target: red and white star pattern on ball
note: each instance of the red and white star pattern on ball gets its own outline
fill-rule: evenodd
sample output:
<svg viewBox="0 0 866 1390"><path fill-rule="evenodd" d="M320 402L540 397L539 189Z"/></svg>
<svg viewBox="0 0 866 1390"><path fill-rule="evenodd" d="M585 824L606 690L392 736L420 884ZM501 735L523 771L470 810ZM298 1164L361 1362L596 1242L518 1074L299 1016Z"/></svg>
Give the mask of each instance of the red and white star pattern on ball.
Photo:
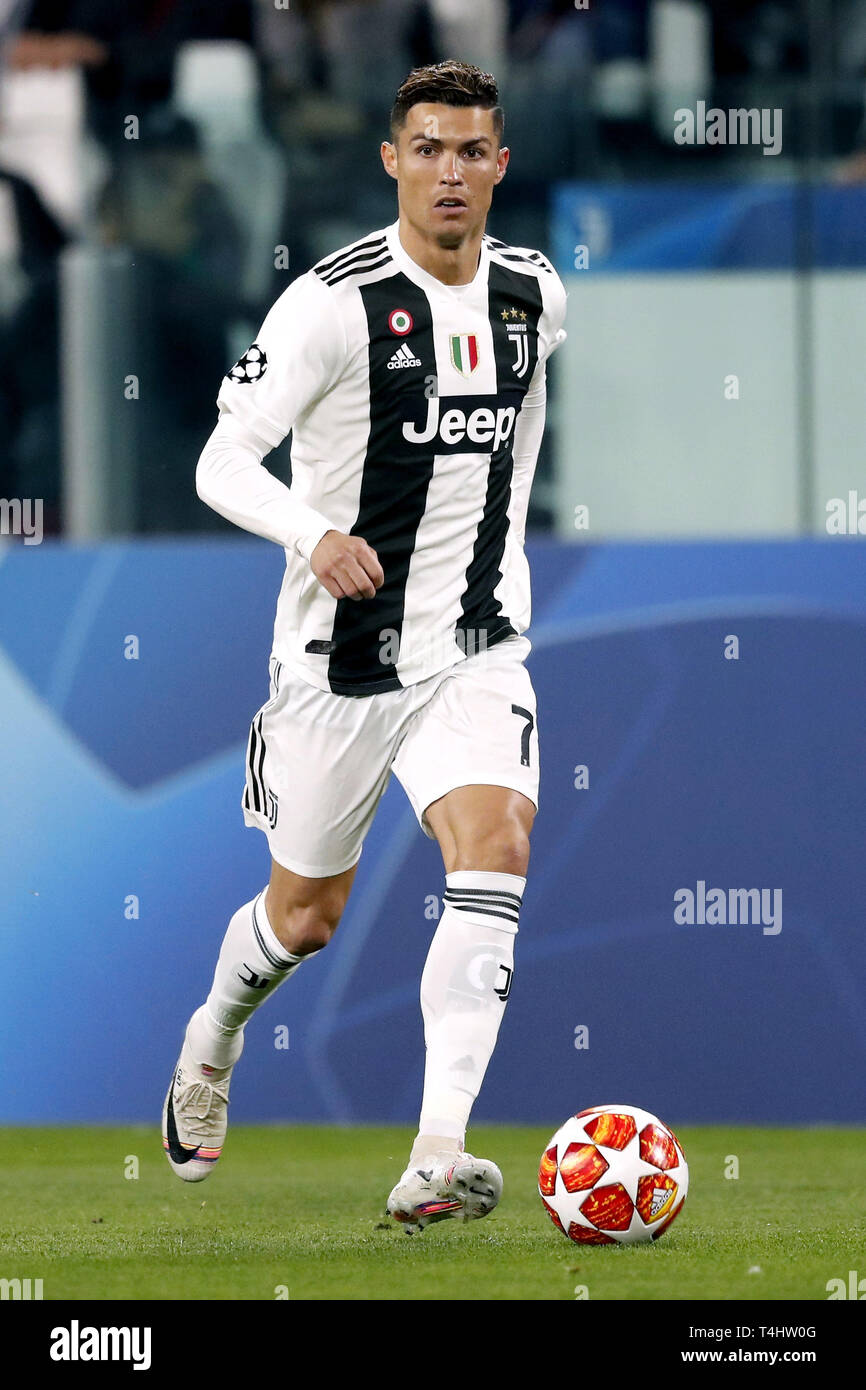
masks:
<svg viewBox="0 0 866 1390"><path fill-rule="evenodd" d="M648 1111L627 1104L595 1106L570 1117L551 1139L540 1159L538 1190L547 1213L558 1229L578 1244L634 1243L658 1239L681 1211L688 1192L688 1167L684 1152L672 1130Z"/></svg>

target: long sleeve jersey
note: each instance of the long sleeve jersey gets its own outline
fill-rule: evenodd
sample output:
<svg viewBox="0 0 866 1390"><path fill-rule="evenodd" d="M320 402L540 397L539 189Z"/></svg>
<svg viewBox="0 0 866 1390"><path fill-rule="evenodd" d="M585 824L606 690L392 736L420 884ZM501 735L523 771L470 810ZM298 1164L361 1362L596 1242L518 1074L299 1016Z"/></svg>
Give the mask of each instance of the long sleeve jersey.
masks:
<svg viewBox="0 0 866 1390"><path fill-rule="evenodd" d="M219 420L197 464L198 495L224 517L285 547L286 565L275 621L273 655L312 685L346 696L365 696L415 683L529 626L531 599L524 538L528 501L544 424L546 359L564 339L566 291L554 269L540 253L484 237L476 275L469 284L450 287L424 270L405 253L395 223L327 257L288 287L268 313L255 342L223 380L218 396ZM334 598L319 582L308 563L313 550L330 528L361 537L377 552L385 580L373 599ZM263 466L262 458L292 431L292 485L288 489Z"/></svg>

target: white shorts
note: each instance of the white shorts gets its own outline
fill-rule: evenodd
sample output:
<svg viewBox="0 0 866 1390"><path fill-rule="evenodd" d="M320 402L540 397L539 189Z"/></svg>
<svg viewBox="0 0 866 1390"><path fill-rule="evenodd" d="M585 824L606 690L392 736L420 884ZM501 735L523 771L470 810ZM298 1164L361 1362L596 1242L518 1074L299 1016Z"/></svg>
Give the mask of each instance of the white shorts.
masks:
<svg viewBox="0 0 866 1390"><path fill-rule="evenodd" d="M414 685L365 697L348 697L317 689L271 657L271 698L252 720L247 755L247 772L242 804L245 822L266 832L273 860L298 874L314 878L335 875L355 864L393 769L427 837L434 838L424 814L430 804L456 787L477 784L499 785L522 792L538 807L539 760L535 694L524 660L532 648L526 636L512 636Z"/></svg>

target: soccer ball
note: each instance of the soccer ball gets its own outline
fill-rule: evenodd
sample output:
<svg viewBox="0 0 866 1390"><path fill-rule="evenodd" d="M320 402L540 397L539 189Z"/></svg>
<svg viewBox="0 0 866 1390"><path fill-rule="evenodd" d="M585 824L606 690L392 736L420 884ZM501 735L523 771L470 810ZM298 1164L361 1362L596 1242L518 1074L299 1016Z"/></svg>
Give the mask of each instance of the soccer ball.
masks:
<svg viewBox="0 0 866 1390"><path fill-rule="evenodd" d="M688 1190L688 1167L683 1149L673 1132L654 1115L635 1106L614 1104L591 1107L569 1118L550 1140L540 1160L538 1190L545 1208L556 1227L574 1242L590 1244L627 1244L659 1239L682 1209Z"/></svg>

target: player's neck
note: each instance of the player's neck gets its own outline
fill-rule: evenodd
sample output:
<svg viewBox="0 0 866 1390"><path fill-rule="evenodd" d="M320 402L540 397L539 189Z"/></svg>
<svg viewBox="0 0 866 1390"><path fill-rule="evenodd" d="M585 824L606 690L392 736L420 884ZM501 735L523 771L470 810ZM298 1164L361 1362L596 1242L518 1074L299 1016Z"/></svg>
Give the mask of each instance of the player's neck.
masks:
<svg viewBox="0 0 866 1390"><path fill-rule="evenodd" d="M405 252L424 271L447 285L459 286L471 283L478 271L484 227L477 234L468 236L459 246L452 248L443 248L431 237L420 232L401 214L398 229L399 239Z"/></svg>

